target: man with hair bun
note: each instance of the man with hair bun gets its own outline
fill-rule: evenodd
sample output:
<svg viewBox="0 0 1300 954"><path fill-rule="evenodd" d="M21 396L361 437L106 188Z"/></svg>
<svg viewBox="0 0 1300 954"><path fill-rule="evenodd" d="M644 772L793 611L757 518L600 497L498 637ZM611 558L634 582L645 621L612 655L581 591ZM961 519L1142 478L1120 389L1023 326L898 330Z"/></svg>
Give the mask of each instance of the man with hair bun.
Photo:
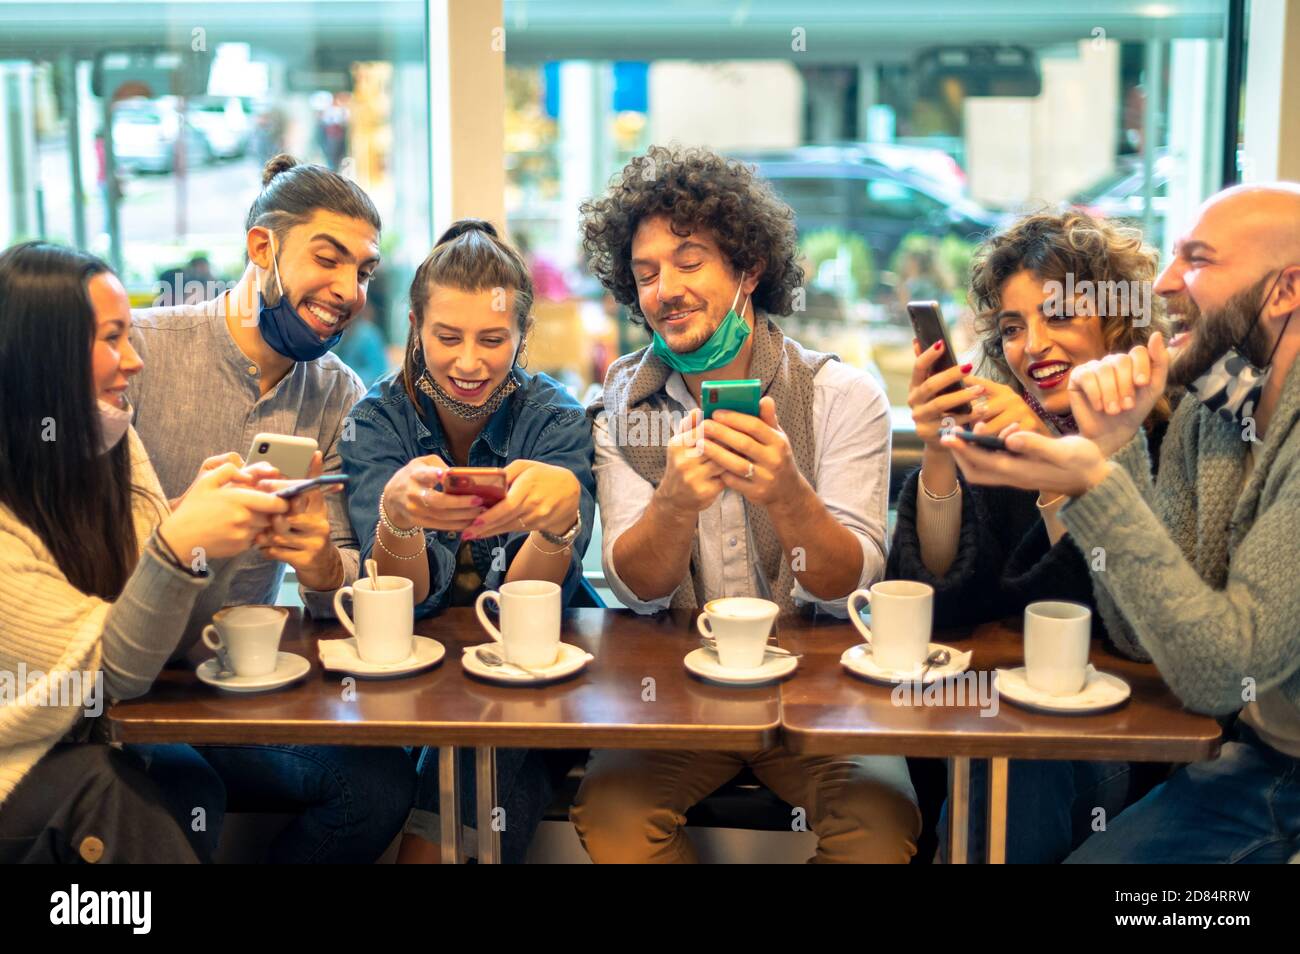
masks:
<svg viewBox="0 0 1300 954"><path fill-rule="evenodd" d="M371 200L358 185L320 165L302 164L282 153L265 164L261 190L245 216L247 267L235 287L210 302L135 311L131 341L146 363L134 386L137 428L169 499L183 498L195 471L231 462L243 467L242 451L262 432L313 438L318 446L309 475L339 472L348 413L366 391L356 374L329 350L365 307L369 283L379 263L380 217ZM199 749L236 797L302 806L303 813L271 846L272 861L372 861L384 851L405 820L414 790L414 766L402 749L284 746L210 746ZM275 604L286 563L295 569L306 608L315 616L331 616L334 591L358 578L359 554L343 495L308 492L295 499L289 512L274 519L234 577L228 604ZM154 746L155 758L167 759L171 747Z"/></svg>

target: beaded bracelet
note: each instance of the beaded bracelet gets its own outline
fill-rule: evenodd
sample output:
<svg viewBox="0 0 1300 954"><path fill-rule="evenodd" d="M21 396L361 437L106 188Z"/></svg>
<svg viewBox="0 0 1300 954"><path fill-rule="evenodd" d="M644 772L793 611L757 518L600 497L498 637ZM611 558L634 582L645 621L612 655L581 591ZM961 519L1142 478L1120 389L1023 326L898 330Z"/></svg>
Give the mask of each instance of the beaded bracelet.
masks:
<svg viewBox="0 0 1300 954"><path fill-rule="evenodd" d="M425 549L422 547L421 551L408 555L404 555L396 553L389 549L382 541L382 536L376 528L375 538L377 545L387 554L397 560L414 560L424 555ZM422 528L415 528L419 530Z"/></svg>

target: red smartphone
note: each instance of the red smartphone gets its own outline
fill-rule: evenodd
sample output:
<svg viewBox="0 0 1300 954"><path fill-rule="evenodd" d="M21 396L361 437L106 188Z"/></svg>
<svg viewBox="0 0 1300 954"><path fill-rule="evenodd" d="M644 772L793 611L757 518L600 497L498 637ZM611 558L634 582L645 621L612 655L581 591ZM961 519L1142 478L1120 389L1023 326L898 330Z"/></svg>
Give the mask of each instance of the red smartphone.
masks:
<svg viewBox="0 0 1300 954"><path fill-rule="evenodd" d="M445 471L443 482L444 493L454 495L477 496L483 500L485 505L490 506L505 498L507 491L507 479L505 470L501 468L453 467Z"/></svg>
<svg viewBox="0 0 1300 954"><path fill-rule="evenodd" d="M931 371L931 375L956 366L957 360L937 301L910 301L907 306L909 317L923 353L941 340L944 344L943 352ZM952 409L949 413L956 415L971 414L973 409L971 404L967 403ZM939 393L945 394L958 392L964 389L964 384L955 382Z"/></svg>

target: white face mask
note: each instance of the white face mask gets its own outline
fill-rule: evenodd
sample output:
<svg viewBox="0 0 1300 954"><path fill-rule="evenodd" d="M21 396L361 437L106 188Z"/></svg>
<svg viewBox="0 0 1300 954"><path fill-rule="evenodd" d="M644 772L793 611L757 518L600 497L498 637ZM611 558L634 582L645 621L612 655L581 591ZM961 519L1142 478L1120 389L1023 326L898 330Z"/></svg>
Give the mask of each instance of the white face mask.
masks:
<svg viewBox="0 0 1300 954"><path fill-rule="evenodd" d="M101 436L101 445L98 451L101 455L110 451L120 442L125 435L130 425L133 413L129 405L125 408L120 408L99 399L97 405L100 420Z"/></svg>

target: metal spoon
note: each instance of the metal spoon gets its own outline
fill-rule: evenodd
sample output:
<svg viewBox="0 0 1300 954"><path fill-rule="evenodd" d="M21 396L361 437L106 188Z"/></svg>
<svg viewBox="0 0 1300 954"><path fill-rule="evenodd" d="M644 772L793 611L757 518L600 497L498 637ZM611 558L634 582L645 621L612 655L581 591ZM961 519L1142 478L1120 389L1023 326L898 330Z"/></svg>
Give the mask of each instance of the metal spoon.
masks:
<svg viewBox="0 0 1300 954"><path fill-rule="evenodd" d="M224 679L233 677L235 673L233 669L233 665L224 646L214 650L216 660L218 664L218 670L215 675L217 679Z"/></svg>
<svg viewBox="0 0 1300 954"><path fill-rule="evenodd" d="M494 651L484 646L481 646L475 649L475 655L483 664L491 668L502 667L509 667L536 678L543 678L544 674L521 666L517 664L508 662Z"/></svg>
<svg viewBox="0 0 1300 954"><path fill-rule="evenodd" d="M940 649L929 654L922 670L919 678L923 680L928 671L934 666L945 666L950 662L951 656L950 652L944 649Z"/></svg>
<svg viewBox="0 0 1300 954"><path fill-rule="evenodd" d="M769 645L764 647L765 654L783 657L796 658L802 658L803 654L793 652L777 646ZM713 650L716 654L717 650L716 641L701 637L700 642L704 647Z"/></svg>

